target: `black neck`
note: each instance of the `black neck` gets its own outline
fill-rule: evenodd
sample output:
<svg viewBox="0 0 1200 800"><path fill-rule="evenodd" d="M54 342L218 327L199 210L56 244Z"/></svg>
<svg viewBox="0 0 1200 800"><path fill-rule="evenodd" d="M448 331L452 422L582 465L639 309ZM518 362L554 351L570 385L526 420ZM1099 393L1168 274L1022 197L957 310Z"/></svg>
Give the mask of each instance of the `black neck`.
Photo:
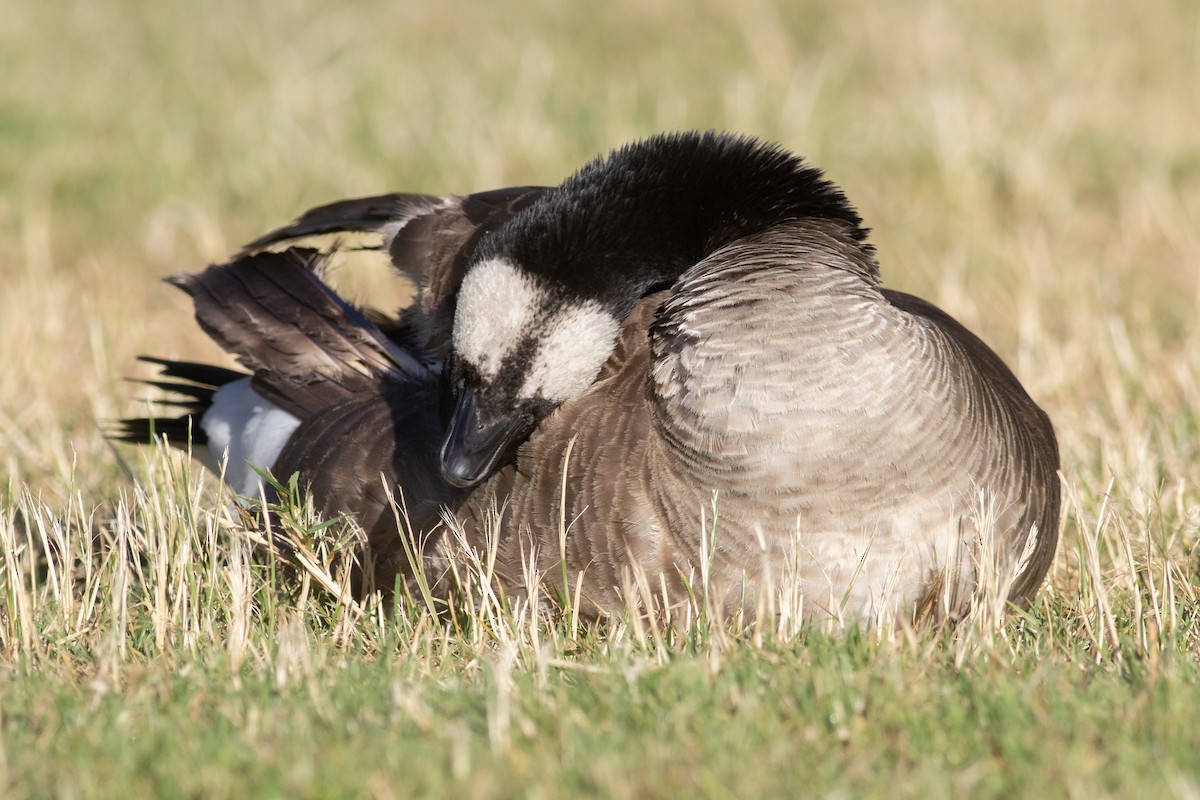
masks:
<svg viewBox="0 0 1200 800"><path fill-rule="evenodd" d="M480 257L504 256L541 275L567 295L598 300L624 316L638 298L659 287L670 285L688 268L712 252L740 238L792 220L818 218L843 222L849 235L861 242L868 233L844 194L817 170L783 149L747 137L711 132L662 135L623 147L606 158L597 159L544 195L482 246Z"/></svg>

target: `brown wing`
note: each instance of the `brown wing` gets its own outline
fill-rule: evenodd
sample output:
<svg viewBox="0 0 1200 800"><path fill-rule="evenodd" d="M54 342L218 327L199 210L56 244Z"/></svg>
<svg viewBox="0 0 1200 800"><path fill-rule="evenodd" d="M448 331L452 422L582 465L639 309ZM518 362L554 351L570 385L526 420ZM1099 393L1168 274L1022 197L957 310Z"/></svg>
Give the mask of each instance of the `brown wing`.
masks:
<svg viewBox="0 0 1200 800"><path fill-rule="evenodd" d="M1057 476L1060 460L1056 437L1049 417L1029 396L1017 378L997 354L980 339L951 316L923 299L897 291L884 289L882 293L890 304L907 313L929 320L948 338L965 352L967 360L1005 401L1004 405L1012 415L1013 423L1005 430L1021 468L1013 471L1013 480L1025 480L1029 501L1025 518L1016 530L1027 531L1036 523L1039 536L1025 568L1018 577L1010 593L1010 600L1021 607L1027 605L1040 586L1052 562L1057 546L1061 499L1060 483Z"/></svg>
<svg viewBox="0 0 1200 800"><path fill-rule="evenodd" d="M439 377L412 354L395 345L358 310L338 298L316 275L324 257L316 251L292 248L278 253L262 252L171 281L193 295L198 323L220 344L254 372L254 387L262 395L302 420L273 466L281 480L298 473L318 512L327 517L352 511L366 532L377 563L376 578L387 586L396 572L407 568L386 486L405 504L412 531L419 534L436 526L442 505L455 505L460 494L441 479L436 461L442 433L438 411Z"/></svg>
<svg viewBox="0 0 1200 800"><path fill-rule="evenodd" d="M411 574L401 536L409 536L412 544L436 529L443 506L454 507L461 501L462 492L443 481L437 464L441 435L435 387L386 384L378 391L334 405L302 421L275 463L274 473L282 479L296 473L311 496L315 510L327 519L351 511L367 536L368 547L375 560L374 577L379 588L389 589L396 573ZM403 509L400 531L388 491Z"/></svg>
<svg viewBox="0 0 1200 800"><path fill-rule="evenodd" d="M378 247L386 250L397 269L417 281L421 288L419 308L425 317L429 340L439 345L448 340L453 318L456 294L469 260L482 236L522 211L546 191L547 187L524 186L499 189L467 195L438 196L399 193L339 201L307 211L290 224L270 232L248 244L242 251L243 256L296 239L335 233L378 233L383 238Z"/></svg>
<svg viewBox="0 0 1200 800"><path fill-rule="evenodd" d="M291 223L266 233L244 246L236 257L240 258L297 239L333 233L365 233L382 231L388 225L400 227L412 220L434 212L445 202L446 198L436 196L410 193L392 193L378 196L342 200L308 210Z"/></svg>
<svg viewBox="0 0 1200 800"><path fill-rule="evenodd" d="M379 388L386 380L402 384L429 380L428 371L415 356L394 344L359 311L342 300L316 275L325 258L315 250L293 248L279 253L265 252L240 258L228 264L210 267L202 273L178 275L168 281L192 295L197 322L216 342L254 372L255 390L302 420L324 408Z"/></svg>

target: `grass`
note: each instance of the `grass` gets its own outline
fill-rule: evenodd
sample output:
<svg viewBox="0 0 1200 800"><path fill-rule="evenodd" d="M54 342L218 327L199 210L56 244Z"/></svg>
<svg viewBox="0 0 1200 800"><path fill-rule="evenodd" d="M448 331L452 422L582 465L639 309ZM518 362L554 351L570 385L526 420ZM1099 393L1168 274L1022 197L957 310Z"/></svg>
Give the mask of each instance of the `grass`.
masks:
<svg viewBox="0 0 1200 800"><path fill-rule="evenodd" d="M386 615L377 606L353 607L301 580L285 579L224 507L213 510L198 471L166 460L160 452L146 458L145 493L123 498L109 521L74 505L61 519L27 494L6 512L3 565L9 583L4 600L7 667L0 675L5 747L2 768L11 794L32 796L463 795L792 795L802 786L821 794L840 791L928 796L1008 796L1055 788L1053 793L1187 795L1200 736L1190 716L1200 671L1194 655L1195 603L1148 571L1136 596L1159 601L1137 619L1120 581L1093 583L1086 568L1052 587L1030 614L1004 624L974 617L954 631L900 630L871 633L757 626L648 631L632 618L585 630L497 605L480 595L472 612L439 623L411 602ZM40 548L63 555L36 567L22 557ZM302 536L311 523L301 513L278 527ZM1103 537L1098 551L1119 545Z"/></svg>
<svg viewBox="0 0 1200 800"><path fill-rule="evenodd" d="M1186 0L987 4L647 3L405 3L85 3L0 1L0 703L0 794L6 797L257 796L1021 796L1195 797L1199 794L1200 588L1200 145L1200 8ZM1060 554L1030 614L1002 622L984 613L953 631L899 629L874 633L709 624L657 631L630 617L590 629L504 607L482 593L451 620L435 621L414 602L395 611L338 602L311 572L300 576L271 561L210 478L175 454L110 449L95 422L136 411L137 353L226 361L189 320L187 300L156 279L222 259L242 242L314 203L393 189L442 192L557 180L597 152L657 130L698 127L744 129L803 152L845 188L873 229L887 285L933 299L993 344L1055 421L1062 449L1065 504ZM349 260L340 274L359 297L396 291L385 271ZM279 529L303 539L316 524L299 512Z"/></svg>

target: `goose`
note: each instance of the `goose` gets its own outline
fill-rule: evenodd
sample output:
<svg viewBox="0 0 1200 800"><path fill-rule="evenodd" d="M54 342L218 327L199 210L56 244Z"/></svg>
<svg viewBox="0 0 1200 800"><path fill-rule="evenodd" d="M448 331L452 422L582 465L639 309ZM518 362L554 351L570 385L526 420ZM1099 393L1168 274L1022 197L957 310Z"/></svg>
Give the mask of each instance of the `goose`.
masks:
<svg viewBox="0 0 1200 800"><path fill-rule="evenodd" d="M912 615L934 604L942 616L961 613L990 568L1005 576L1008 601L1028 605L1053 559L1059 531L1058 451L1052 424L997 355L967 329L925 300L881 287L878 263L860 218L841 191L796 155L749 137L710 132L662 135L629 145L590 163L557 187L520 187L464 197L388 195L325 205L247 245L243 259L310 235L350 231L377 232L396 266L425 278L417 313L431 349L447 362L440 379L453 404L443 436L432 422L436 401L425 395L419 465L404 476L376 461L388 480L431 479L475 548L495 547L495 581L514 597L526 591L531 573L599 616L627 609L631 573L639 573L670 604L686 602L702 572L711 599L729 607L787 575L805 599L804 616L867 620ZM499 514L498 534L490 536L487 520ZM369 405L390 402L376 387Z"/></svg>
<svg viewBox="0 0 1200 800"><path fill-rule="evenodd" d="M878 263L860 219L841 191L795 155L746 137L709 133L655 137L595 161L481 241L461 282L454 327L452 369L458 399L441 455L449 481L468 486L497 463L511 432L538 426L513 465L468 499L459 514L476 531L491 508L504 508L496 562L501 581L517 587L531 569L599 614L626 608L629 567L637 566L672 604L685 602L703 566L710 595L726 605L771 585L786 568L814 616L885 619L937 604L939 614L958 615L982 582L998 576L1015 604L1027 604L1044 577L1056 548L1059 509L1058 452L1052 424L997 355L967 329L927 301L881 287ZM486 313L495 296L506 297L504 316ZM571 521L563 543L558 529L537 520ZM641 324L617 327L637 307Z"/></svg>

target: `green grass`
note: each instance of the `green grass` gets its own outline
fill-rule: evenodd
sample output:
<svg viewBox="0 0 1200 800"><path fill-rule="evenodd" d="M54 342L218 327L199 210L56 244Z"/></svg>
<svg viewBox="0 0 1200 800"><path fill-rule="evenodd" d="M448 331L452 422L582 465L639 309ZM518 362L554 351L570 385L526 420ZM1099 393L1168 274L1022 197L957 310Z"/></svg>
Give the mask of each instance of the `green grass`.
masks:
<svg viewBox="0 0 1200 800"><path fill-rule="evenodd" d="M463 795L739 796L852 793L936 797L1062 794L1164 796L1191 791L1200 739L1191 711L1200 696L1195 644L1197 604L1150 569L1133 586L1107 578L1093 583L1087 568L1051 587L1030 613L1000 625L985 616L971 617L955 630L832 631L758 624L651 630L635 617L577 631L566 621L506 608L481 591L465 601L454 618L437 622L410 600L385 615L377 605L354 606L282 572L223 508L212 509L197 473L152 453L141 481L153 492L120 500L112 518L98 520L75 507L59 518L27 495L6 511L4 572L23 580L8 584L3 606L8 664L0 676L4 733L3 775L11 796ZM277 533L305 537L312 526L302 513L279 518ZM1120 564L1115 538L1095 539L1098 559ZM65 555L39 565L22 562L40 539L45 550ZM1136 618L1133 595L1151 607Z"/></svg>
<svg viewBox="0 0 1200 800"><path fill-rule="evenodd" d="M1200 795L1200 556L1200 50L1200 7L1188 0L1008 4L748 2L476 3L163 3L0 0L0 797L482 796L1193 797ZM1008 361L1057 425L1066 498L1059 556L1030 614L1003 621L985 609L953 631L900 629L863 633L755 623L657 629L634 617L592 628L511 608L478 590L450 618L434 619L415 601L395 610L338 601L326 568L337 546L300 512L274 529L313 544L311 569L297 572L265 555L260 532L233 516L218 485L178 455L106 446L96 422L139 411L137 353L228 362L191 322L187 300L157 278L224 258L242 242L317 202L390 190L469 191L513 183L555 182L596 153L659 130L710 126L756 133L805 154L845 188L873 229L886 285L929 297L979 333ZM385 269L347 258L339 277L360 298L402 295Z"/></svg>
<svg viewBox="0 0 1200 800"><path fill-rule="evenodd" d="M811 634L785 646L732 648L715 667L706 659L681 654L658 664L627 651L607 654L600 665L512 663L505 659L472 668L414 668L410 659L373 661L338 653L326 643L303 642L303 659L282 671L261 668L231 669L226 659L133 672L120 688L84 684L64 689L62 674L36 675L5 686L10 774L26 775L33 795L102 793L88 786L170 796L327 795L503 796L532 793L561 797L600 793L639 798L694 793L712 796L788 796L863 791L927 797L1011 796L1047 786L1050 794L1102 795L1111 792L1166 796L1186 783L1200 734L1178 708L1195 701L1196 664L1184 656L1171 658L1156 675L1092 673L1049 661L1023 669L978 662L958 669L947 659L927 658L857 639ZM1119 746L1126 737L1140 746Z"/></svg>

